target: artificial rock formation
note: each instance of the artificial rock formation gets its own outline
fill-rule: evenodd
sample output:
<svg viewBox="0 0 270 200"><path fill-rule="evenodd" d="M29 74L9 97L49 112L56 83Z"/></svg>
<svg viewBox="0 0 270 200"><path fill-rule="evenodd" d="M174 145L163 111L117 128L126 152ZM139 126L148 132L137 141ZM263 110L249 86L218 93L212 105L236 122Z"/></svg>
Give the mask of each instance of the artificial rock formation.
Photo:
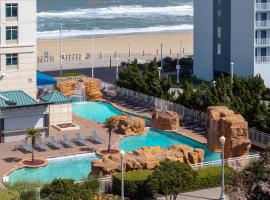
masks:
<svg viewBox="0 0 270 200"><path fill-rule="evenodd" d="M248 124L242 116L238 114L236 114L231 110L224 106L214 106L208 108L207 113L207 132L208 136L207 140L208 148L212 151L216 152L220 152L221 148L219 139L222 134L226 138L225 147L225 151L224 153L225 159L234 157L247 156L249 151L250 143L248 136Z"/></svg>
<svg viewBox="0 0 270 200"><path fill-rule="evenodd" d="M152 120L151 122L152 126L163 130L176 130L178 129L180 124L179 119L179 115L175 112L166 110L156 109L155 109L152 115Z"/></svg>
<svg viewBox="0 0 270 200"><path fill-rule="evenodd" d="M113 117L117 124L116 131L117 132L124 135L136 135L143 134L146 132L145 129L145 121L141 118L133 116L123 115L118 115L120 116L115 116Z"/></svg>
<svg viewBox="0 0 270 200"><path fill-rule="evenodd" d="M99 79L93 78L83 78L79 81L83 83L85 87L85 91L86 99L91 100L99 100L102 96L100 89L100 87L101 81Z"/></svg>
<svg viewBox="0 0 270 200"><path fill-rule="evenodd" d="M204 150L200 149L194 149L190 147L183 145L175 145L168 148L162 148L158 146L156 147L146 147L126 153L125 157L126 171L136 170L141 169L147 169L151 170L156 168L159 164L159 163L167 158L176 161L182 162L188 164L194 164L203 162ZM110 154L106 155L100 160L96 160L92 162L92 173L96 175L101 176L111 175L113 173L120 171L121 156L119 152L118 154Z"/></svg>
<svg viewBox="0 0 270 200"><path fill-rule="evenodd" d="M76 81L72 80L68 80L66 81L58 82L56 86L55 85L55 89L59 91L66 96L71 96L76 84Z"/></svg>
<svg viewBox="0 0 270 200"><path fill-rule="evenodd" d="M57 90L64 94L66 96L70 96L74 95L73 93L76 89L82 93L81 95L85 95L85 98L88 100L99 100L102 96L100 89L101 80L94 78L90 78L86 77L88 78L81 78L81 79L77 81L73 80L70 80L58 82L55 88ZM82 91L79 90L84 90L84 92Z"/></svg>

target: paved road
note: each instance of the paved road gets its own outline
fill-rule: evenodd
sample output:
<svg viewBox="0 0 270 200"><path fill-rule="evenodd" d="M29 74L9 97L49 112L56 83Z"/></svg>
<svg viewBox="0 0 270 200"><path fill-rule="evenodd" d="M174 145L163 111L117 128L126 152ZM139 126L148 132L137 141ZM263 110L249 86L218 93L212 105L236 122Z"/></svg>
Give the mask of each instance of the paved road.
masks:
<svg viewBox="0 0 270 200"><path fill-rule="evenodd" d="M220 191L221 191L220 187L215 187L217 188L213 188L201 190L189 192L178 195L177 200L219 200L220 198ZM165 197L161 198L158 198L158 200L165 200ZM228 199L230 198L226 197L227 200L230 200Z"/></svg>
<svg viewBox="0 0 270 200"><path fill-rule="evenodd" d="M116 67L100 67L94 69L94 77L110 83L112 83L115 81L116 73ZM63 70L63 73L70 73L77 72L91 77L92 75L92 69L90 68L83 68L79 69L75 69ZM51 76L58 77L60 73L58 69L57 71L42 71L45 73ZM120 67L119 70L121 69Z"/></svg>

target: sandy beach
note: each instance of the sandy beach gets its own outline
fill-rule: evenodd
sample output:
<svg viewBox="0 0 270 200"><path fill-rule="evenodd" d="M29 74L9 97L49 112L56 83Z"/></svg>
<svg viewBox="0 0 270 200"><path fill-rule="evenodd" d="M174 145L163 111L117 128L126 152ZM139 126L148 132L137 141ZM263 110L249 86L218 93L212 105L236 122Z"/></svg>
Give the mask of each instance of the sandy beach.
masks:
<svg viewBox="0 0 270 200"><path fill-rule="evenodd" d="M119 55L128 55L129 41L131 45L131 51L132 57L142 56L144 51L144 55L160 55L160 44L163 43L163 54L167 55L171 54L175 56L180 52L180 41L181 39L182 53L189 55L193 53L193 32L182 32L180 33L171 33L149 34L130 35L114 36L103 37L93 38L80 38L76 39L72 38L64 38L62 42L63 54L72 57L73 54L73 61L74 60L79 57L83 60L92 56L88 54L94 55L94 57L98 58L110 55L113 56L116 54ZM40 56L40 58L46 54L47 51L49 57L53 58L54 62L59 61L60 49L60 39L51 39L49 40L38 40L37 45L37 56ZM67 60L72 59L72 58L67 58Z"/></svg>

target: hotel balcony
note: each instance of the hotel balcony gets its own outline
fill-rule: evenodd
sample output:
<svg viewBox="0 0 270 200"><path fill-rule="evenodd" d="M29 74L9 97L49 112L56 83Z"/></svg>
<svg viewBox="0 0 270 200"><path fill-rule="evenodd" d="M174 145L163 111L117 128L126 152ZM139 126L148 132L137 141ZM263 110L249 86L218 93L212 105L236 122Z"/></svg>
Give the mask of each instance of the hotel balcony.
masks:
<svg viewBox="0 0 270 200"><path fill-rule="evenodd" d="M256 56L256 63L261 64L266 64L270 63L270 56Z"/></svg>
<svg viewBox="0 0 270 200"><path fill-rule="evenodd" d="M256 7L257 11L270 11L270 3L256 3Z"/></svg>
<svg viewBox="0 0 270 200"><path fill-rule="evenodd" d="M255 39L255 42L256 46L270 46L270 38L261 38L259 39Z"/></svg>
<svg viewBox="0 0 270 200"><path fill-rule="evenodd" d="M256 27L259 28L270 28L270 20L267 20L263 21L256 21Z"/></svg>

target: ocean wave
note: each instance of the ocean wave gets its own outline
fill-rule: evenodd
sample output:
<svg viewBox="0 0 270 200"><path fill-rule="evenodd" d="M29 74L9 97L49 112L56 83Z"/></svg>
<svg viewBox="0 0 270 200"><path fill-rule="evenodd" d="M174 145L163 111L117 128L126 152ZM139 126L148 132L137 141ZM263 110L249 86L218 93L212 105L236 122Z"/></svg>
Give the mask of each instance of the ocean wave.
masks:
<svg viewBox="0 0 270 200"><path fill-rule="evenodd" d="M122 34L143 33L159 32L178 31L188 31L193 29L193 25L185 24L181 25L169 26L160 26L141 28L134 28L116 29L112 29L108 30L104 29L84 30L63 30L62 33L62 37L70 38L71 37L81 37L93 35L99 36L102 35L118 35ZM48 31L38 32L38 37L39 39L43 39L58 38L59 36L59 30L55 30L53 31Z"/></svg>
<svg viewBox="0 0 270 200"><path fill-rule="evenodd" d="M192 5L173 6L161 7L144 7L140 5L135 5L133 6L115 6L103 8L99 8L93 9L94 8L84 9L78 9L62 11L62 12L57 11L53 11L41 12L36 15L40 18L76 18L95 19L100 18L102 19L127 17L131 17L154 16L193 16L193 9Z"/></svg>

